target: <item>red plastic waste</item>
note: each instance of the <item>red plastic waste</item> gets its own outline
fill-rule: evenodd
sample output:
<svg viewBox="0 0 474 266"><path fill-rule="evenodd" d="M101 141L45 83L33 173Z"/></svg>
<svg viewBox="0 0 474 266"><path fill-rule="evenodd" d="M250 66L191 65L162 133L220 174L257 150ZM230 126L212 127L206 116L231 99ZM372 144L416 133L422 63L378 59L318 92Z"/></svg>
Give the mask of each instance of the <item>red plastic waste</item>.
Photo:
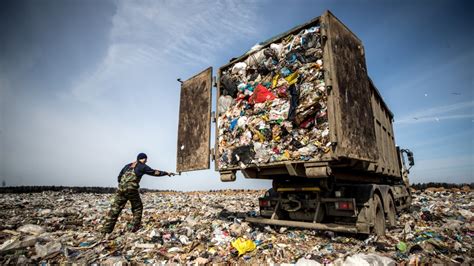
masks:
<svg viewBox="0 0 474 266"><path fill-rule="evenodd" d="M250 98L249 101L251 104L259 103L263 103L269 100L274 100L276 97L273 93L269 91L266 87L261 84L258 84L253 94Z"/></svg>

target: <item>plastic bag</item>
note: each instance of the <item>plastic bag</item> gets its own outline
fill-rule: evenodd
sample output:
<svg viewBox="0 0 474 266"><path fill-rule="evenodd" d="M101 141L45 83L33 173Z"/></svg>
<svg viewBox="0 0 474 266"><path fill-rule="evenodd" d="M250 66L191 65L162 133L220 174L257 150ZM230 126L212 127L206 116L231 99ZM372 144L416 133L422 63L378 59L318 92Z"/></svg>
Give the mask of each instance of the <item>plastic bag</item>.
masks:
<svg viewBox="0 0 474 266"><path fill-rule="evenodd" d="M222 92L224 95L228 95L232 97L233 99L237 94L237 81L233 79L230 75L223 75L221 79L222 88L223 88Z"/></svg>
<svg viewBox="0 0 474 266"><path fill-rule="evenodd" d="M256 244L251 240L240 238L239 238L234 241L231 244L238 252L240 256L248 252L250 252L256 249Z"/></svg>
<svg viewBox="0 0 474 266"><path fill-rule="evenodd" d="M270 46L270 50L271 48L278 57L281 53L283 48L283 45L281 44L272 43Z"/></svg>
<svg viewBox="0 0 474 266"><path fill-rule="evenodd" d="M0 245L0 253L3 252L7 252L13 250L19 249L20 248L24 248L32 246L34 246L38 239L37 237L33 236L28 236L21 240L17 238L13 238L5 241L5 242Z"/></svg>
<svg viewBox="0 0 474 266"><path fill-rule="evenodd" d="M63 245L59 242L50 242L44 245L41 245L38 243L35 244L36 255L41 258L44 257L57 253L61 252L62 246Z"/></svg>
<svg viewBox="0 0 474 266"><path fill-rule="evenodd" d="M258 64L264 60L265 60L264 50L260 50L260 51L254 53L250 55L249 56L245 61L246 64L250 67L254 67L258 65Z"/></svg>
<svg viewBox="0 0 474 266"><path fill-rule="evenodd" d="M211 241L213 243L216 245L228 244L229 240L230 240L230 236L228 235L223 231L218 228L215 228L213 233L213 237Z"/></svg>
<svg viewBox="0 0 474 266"><path fill-rule="evenodd" d="M297 83L299 75L297 72L291 74L286 77L285 78L285 79L288 83L289 87L290 86Z"/></svg>
<svg viewBox="0 0 474 266"><path fill-rule="evenodd" d="M238 121L238 120L236 117L235 119L231 121L229 129L231 130L229 131L233 131L234 129L235 128L236 128Z"/></svg>
<svg viewBox="0 0 474 266"><path fill-rule="evenodd" d="M275 88L277 86L280 75L278 74L277 74L273 76L272 81L272 88Z"/></svg>
<svg viewBox="0 0 474 266"><path fill-rule="evenodd" d="M45 229L42 227L38 225L30 224L25 224L17 229L17 231L34 235L39 235L45 232Z"/></svg>
<svg viewBox="0 0 474 266"><path fill-rule="evenodd" d="M368 265L366 266L379 265L396 265L395 261L387 257L382 256L375 254L364 254L360 253L362 254L357 254L347 257L345 261L344 260L344 265L357 266Z"/></svg>
<svg viewBox="0 0 474 266"><path fill-rule="evenodd" d="M237 127L239 128L243 128L247 125L248 119L246 116L243 116L239 118L237 122Z"/></svg>
<svg viewBox="0 0 474 266"><path fill-rule="evenodd" d="M281 100L277 99L272 103L272 108L269 113L267 118L271 121L275 121L279 124L288 118L287 117L290 108L290 104L287 102L281 102Z"/></svg>
<svg viewBox="0 0 474 266"><path fill-rule="evenodd" d="M229 108L232 105L233 101L232 97L228 95L224 96L223 95L219 97L218 108L218 113L219 115L226 112Z"/></svg>
<svg viewBox="0 0 474 266"><path fill-rule="evenodd" d="M304 266L302 265L307 266L315 266L324 265L314 260L304 258L300 258L296 263L295 265L298 266Z"/></svg>
<svg viewBox="0 0 474 266"><path fill-rule="evenodd" d="M269 152L269 148L265 145L259 142L255 142L254 145L255 154L255 158L258 162L259 163L265 163L269 161L271 155Z"/></svg>
<svg viewBox="0 0 474 266"><path fill-rule="evenodd" d="M398 243L397 243L396 247L400 252L405 253L407 250L407 244L405 242L401 241Z"/></svg>
<svg viewBox="0 0 474 266"><path fill-rule="evenodd" d="M245 76L246 72L247 64L244 62L237 62L232 68L232 72L233 74L237 74Z"/></svg>
<svg viewBox="0 0 474 266"><path fill-rule="evenodd" d="M255 88L255 90L253 94L250 98L249 101L251 104L258 103L263 103L269 100L273 100L277 97L272 93L264 86L260 84Z"/></svg>

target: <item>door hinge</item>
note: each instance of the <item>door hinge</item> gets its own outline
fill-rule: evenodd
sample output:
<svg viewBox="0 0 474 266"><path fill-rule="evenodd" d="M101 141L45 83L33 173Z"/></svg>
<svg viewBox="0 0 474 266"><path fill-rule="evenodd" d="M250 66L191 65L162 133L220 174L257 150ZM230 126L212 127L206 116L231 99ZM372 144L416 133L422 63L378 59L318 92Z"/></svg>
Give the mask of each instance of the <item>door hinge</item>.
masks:
<svg viewBox="0 0 474 266"><path fill-rule="evenodd" d="M215 157L214 148L212 148L210 149L211 159L213 161L215 161Z"/></svg>
<svg viewBox="0 0 474 266"><path fill-rule="evenodd" d="M216 76L213 76L212 81L213 87L216 87L217 89L217 80Z"/></svg>

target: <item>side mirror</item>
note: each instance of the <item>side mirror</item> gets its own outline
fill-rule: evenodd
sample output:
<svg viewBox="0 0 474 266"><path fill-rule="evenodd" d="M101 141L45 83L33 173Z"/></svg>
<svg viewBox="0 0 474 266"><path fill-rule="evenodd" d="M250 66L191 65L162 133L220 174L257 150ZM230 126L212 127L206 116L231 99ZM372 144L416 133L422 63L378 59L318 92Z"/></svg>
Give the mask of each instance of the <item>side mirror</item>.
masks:
<svg viewBox="0 0 474 266"><path fill-rule="evenodd" d="M408 160L408 163L410 167L409 166L407 170L406 168L407 173L409 171L411 167L415 165L414 159L413 152L407 149L401 149L400 152L400 157L403 163L403 166L406 167L405 164L405 159L404 154L405 154Z"/></svg>
<svg viewBox="0 0 474 266"><path fill-rule="evenodd" d="M410 166L414 166L415 164L414 159L413 152L409 151L407 154L408 159L409 163Z"/></svg>

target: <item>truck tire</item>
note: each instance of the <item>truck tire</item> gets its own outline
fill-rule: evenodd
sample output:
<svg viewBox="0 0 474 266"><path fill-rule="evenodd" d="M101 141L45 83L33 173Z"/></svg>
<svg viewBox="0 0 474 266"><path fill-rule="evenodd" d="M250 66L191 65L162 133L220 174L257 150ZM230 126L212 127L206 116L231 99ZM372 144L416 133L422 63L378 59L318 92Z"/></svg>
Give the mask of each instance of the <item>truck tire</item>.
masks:
<svg viewBox="0 0 474 266"><path fill-rule="evenodd" d="M319 212L320 213L316 214L316 217L315 222L319 223L323 222L323 221L325 218L325 208L323 204L321 204L319 211Z"/></svg>
<svg viewBox="0 0 474 266"><path fill-rule="evenodd" d="M378 236L384 236L386 227L385 216L383 207L382 202L379 196L380 195L374 194L373 199L373 207L374 213L373 211L374 223L373 233Z"/></svg>
<svg viewBox="0 0 474 266"><path fill-rule="evenodd" d="M390 194L389 197L387 209L387 220L389 228L396 226L396 210L393 198Z"/></svg>

